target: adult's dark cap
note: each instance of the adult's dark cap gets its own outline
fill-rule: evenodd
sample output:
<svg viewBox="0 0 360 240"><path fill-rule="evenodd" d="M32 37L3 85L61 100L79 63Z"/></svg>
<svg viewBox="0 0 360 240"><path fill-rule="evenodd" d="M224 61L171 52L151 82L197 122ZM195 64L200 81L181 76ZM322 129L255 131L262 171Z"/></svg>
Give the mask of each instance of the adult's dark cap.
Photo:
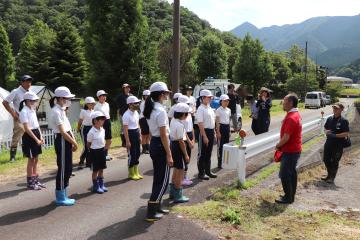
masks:
<svg viewBox="0 0 360 240"><path fill-rule="evenodd" d="M343 110L345 108L343 104L339 103L335 103L335 104L331 106L334 108L339 108Z"/></svg>
<svg viewBox="0 0 360 240"><path fill-rule="evenodd" d="M29 75L23 75L20 79L20 81L31 81L34 79Z"/></svg>
<svg viewBox="0 0 360 240"><path fill-rule="evenodd" d="M188 86L185 87L185 90L192 90L193 88L192 87L188 85Z"/></svg>

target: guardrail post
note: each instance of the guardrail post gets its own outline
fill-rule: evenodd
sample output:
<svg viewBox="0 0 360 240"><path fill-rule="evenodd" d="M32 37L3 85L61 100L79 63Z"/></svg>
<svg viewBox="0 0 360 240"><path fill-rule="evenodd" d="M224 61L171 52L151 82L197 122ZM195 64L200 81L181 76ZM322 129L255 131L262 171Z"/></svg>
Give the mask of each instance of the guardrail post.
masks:
<svg viewBox="0 0 360 240"><path fill-rule="evenodd" d="M325 132L324 131L325 120L324 115L324 111L322 111L321 113L322 117L321 115L320 128L320 133L322 136Z"/></svg>
<svg viewBox="0 0 360 240"><path fill-rule="evenodd" d="M241 146L243 145L239 146L239 153L237 166L238 178L241 184L243 184L245 183L246 175L246 159L245 154L246 146Z"/></svg>

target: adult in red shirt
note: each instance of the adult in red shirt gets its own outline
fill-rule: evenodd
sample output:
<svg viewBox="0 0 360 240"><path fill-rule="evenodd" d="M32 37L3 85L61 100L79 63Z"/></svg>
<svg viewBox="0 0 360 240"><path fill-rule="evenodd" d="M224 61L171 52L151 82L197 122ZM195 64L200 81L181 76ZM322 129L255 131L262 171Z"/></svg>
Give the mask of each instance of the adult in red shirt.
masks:
<svg viewBox="0 0 360 240"><path fill-rule="evenodd" d="M299 112L297 108L298 102L298 97L294 94L288 94L283 101L283 109L288 113L283 121L280 134L280 142L276 145L276 149L282 152L280 169L279 176L281 179L283 190L285 195L274 201L278 203L283 204L293 204L297 186L297 172L296 168L302 149L302 129L301 118Z"/></svg>

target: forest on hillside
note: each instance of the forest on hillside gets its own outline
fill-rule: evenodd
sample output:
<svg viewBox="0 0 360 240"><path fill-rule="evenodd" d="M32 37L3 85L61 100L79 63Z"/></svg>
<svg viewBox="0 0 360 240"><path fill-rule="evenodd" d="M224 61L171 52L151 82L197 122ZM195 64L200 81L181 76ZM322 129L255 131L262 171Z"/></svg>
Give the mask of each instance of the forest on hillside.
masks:
<svg viewBox="0 0 360 240"><path fill-rule="evenodd" d="M80 96L93 93L99 88L103 88L113 95L117 93L124 82L130 83L134 89L144 89L156 80L170 82L172 63L172 22L173 6L166 1L160 0L109 0L105 1L91 0L2 0L0 4L0 86L10 89L17 84L16 79L23 74L33 75L36 84L44 84L53 89L61 85L65 85L72 89ZM222 32L211 27L209 23L182 6L181 11L181 85L194 85L201 82L207 77L228 78L247 87L250 92L255 94L261 86L266 86L274 90L277 95L281 96L290 90L304 96L304 71L305 55L303 49L295 45L286 51L278 53L266 51L260 41L252 38L248 35L241 39L228 32ZM325 83L326 72L308 59L307 90L326 88Z"/></svg>

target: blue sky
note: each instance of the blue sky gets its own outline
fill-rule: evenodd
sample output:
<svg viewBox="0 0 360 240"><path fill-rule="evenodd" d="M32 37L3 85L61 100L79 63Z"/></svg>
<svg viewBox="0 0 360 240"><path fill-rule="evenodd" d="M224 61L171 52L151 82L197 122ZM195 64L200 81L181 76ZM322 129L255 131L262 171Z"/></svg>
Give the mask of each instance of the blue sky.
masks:
<svg viewBox="0 0 360 240"><path fill-rule="evenodd" d="M321 16L350 16L360 14L360 0L180 0L182 6L186 7L202 18L206 20L214 27L224 31L228 31L232 29L246 21L250 22L258 27L265 27L273 25L280 25L298 23L312 17ZM166 0L171 3L174 0Z"/></svg>

